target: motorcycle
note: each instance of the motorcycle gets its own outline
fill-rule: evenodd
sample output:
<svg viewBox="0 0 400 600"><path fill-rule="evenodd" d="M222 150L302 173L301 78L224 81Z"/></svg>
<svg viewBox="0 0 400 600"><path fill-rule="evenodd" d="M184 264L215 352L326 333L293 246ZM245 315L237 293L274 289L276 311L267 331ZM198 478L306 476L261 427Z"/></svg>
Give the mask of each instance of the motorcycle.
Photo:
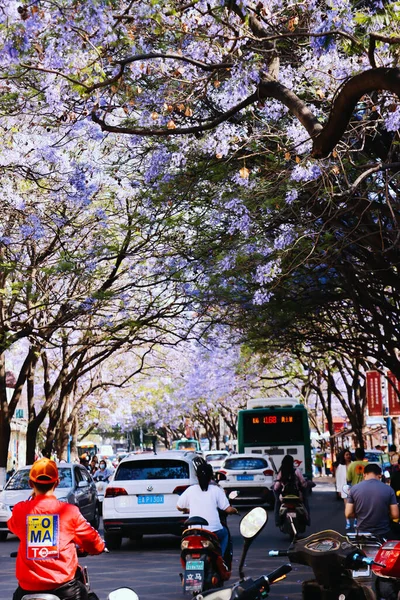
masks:
<svg viewBox="0 0 400 600"><path fill-rule="evenodd" d="M108 596L108 600L139 600L138 595L130 588L123 587L125 588L119 588L111 592ZM41 593L39 594L34 594L24 595L21 600L59 600L59 598L53 594ZM90 594L87 600L91 600Z"/></svg>
<svg viewBox="0 0 400 600"><path fill-rule="evenodd" d="M279 511L279 530L294 539L301 533L305 531L307 525L308 515L302 500L298 495L290 494L282 495L281 505Z"/></svg>
<svg viewBox="0 0 400 600"><path fill-rule="evenodd" d="M378 599L391 600L397 600L400 590L400 541L395 540L389 541L382 544L375 557L378 564L375 563L372 567L372 571L376 577L375 583L376 595Z"/></svg>
<svg viewBox="0 0 400 600"><path fill-rule="evenodd" d="M91 590L90 580L88 570L86 566L82 567L79 564L75 576L85 587L87 591L87 596L88 600L99 600L98 596ZM58 596L52 593L42 592L33 592L24 595L21 600L59 600ZM134 594L134 596L127 595L126 598L123 596L113 596L118 590L110 593L108 600L138 600L136 593L131 590ZM88 553L78 548L76 549L78 557L84 557L88 556ZM12 552L9 557L17 557L18 552ZM110 552L106 547L102 552L107 553ZM129 590L129 588L119 588L125 590Z"/></svg>
<svg viewBox="0 0 400 600"><path fill-rule="evenodd" d="M229 542L224 558L221 554L221 550L218 538L216 534L206 529L208 522L200 517L192 517L185 522L186 527L190 527L183 532L181 543L181 563L185 573L180 574L184 592L190 592L194 594L213 588L221 587L231 576L232 553L232 546ZM261 507L257 507L244 516L240 524L240 530L245 540L240 569L244 563L244 558L251 543L263 529L267 521L267 513ZM250 535L246 534L251 526L253 527Z"/></svg>
<svg viewBox="0 0 400 600"><path fill-rule="evenodd" d="M270 551L269 556L288 556L291 561L298 564L306 565L312 568L314 575L314 579L302 583L302 596L304 600L357 600L375 600L375 595L369 587L360 583L352 577L352 570L364 570L366 565L384 567L385 565L376 561L372 558L367 556L363 550L351 542L348 537L331 530L326 530L314 534L304 539L295 541L288 551Z"/></svg>
<svg viewBox="0 0 400 600"><path fill-rule="evenodd" d="M229 588L214 590L209 590L202 594L197 596L195 600L203 600L203 598L209 600L265 600L269 593L271 585L286 578L286 574L292 570L291 564L285 564L267 575L263 575L257 579L247 578L242 579Z"/></svg>

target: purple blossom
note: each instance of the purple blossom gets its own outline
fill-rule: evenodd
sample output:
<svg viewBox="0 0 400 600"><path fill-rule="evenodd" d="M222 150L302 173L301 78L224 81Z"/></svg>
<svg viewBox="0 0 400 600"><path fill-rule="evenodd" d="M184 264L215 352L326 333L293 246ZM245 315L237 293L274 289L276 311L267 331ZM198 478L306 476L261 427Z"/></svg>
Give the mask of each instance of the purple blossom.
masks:
<svg viewBox="0 0 400 600"><path fill-rule="evenodd" d="M258 305L262 305L268 303L272 295L273 294L269 291L264 289L261 289L256 291L253 297L253 304Z"/></svg>
<svg viewBox="0 0 400 600"><path fill-rule="evenodd" d="M394 112L390 112L385 119L385 126L388 132L389 131L396 131L399 129L400 125L400 107L397 107L395 111Z"/></svg>
<svg viewBox="0 0 400 600"><path fill-rule="evenodd" d="M291 205L298 197L298 191L295 189L289 189L291 190L287 191L285 198L286 204Z"/></svg>
<svg viewBox="0 0 400 600"><path fill-rule="evenodd" d="M39 218L35 215L30 215L27 219L26 223L20 226L20 232L22 236L26 239L31 238L35 240L39 240L45 236L45 231L43 226Z"/></svg>
<svg viewBox="0 0 400 600"><path fill-rule="evenodd" d="M291 175L291 179L298 182L303 181L305 182L310 181L317 179L321 176L321 169L318 165L307 162L305 166L299 164L295 166Z"/></svg>

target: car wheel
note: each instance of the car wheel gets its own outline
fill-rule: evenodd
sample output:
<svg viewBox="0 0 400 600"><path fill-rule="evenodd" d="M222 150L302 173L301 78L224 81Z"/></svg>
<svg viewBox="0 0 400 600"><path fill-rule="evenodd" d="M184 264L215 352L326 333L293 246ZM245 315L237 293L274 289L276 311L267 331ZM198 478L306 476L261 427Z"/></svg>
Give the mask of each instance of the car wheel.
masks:
<svg viewBox="0 0 400 600"><path fill-rule="evenodd" d="M90 523L93 528L97 530L99 529L100 521L100 512L99 505L100 504L96 503L94 516L91 522Z"/></svg>
<svg viewBox="0 0 400 600"><path fill-rule="evenodd" d="M106 546L109 550L119 550L121 546L122 540L122 536L118 534L111 532L105 532L104 535Z"/></svg>
<svg viewBox="0 0 400 600"><path fill-rule="evenodd" d="M0 532L0 541L6 541L8 534L8 532Z"/></svg>
<svg viewBox="0 0 400 600"><path fill-rule="evenodd" d="M143 534L132 534L129 539L134 542L138 545L140 545L143 539Z"/></svg>

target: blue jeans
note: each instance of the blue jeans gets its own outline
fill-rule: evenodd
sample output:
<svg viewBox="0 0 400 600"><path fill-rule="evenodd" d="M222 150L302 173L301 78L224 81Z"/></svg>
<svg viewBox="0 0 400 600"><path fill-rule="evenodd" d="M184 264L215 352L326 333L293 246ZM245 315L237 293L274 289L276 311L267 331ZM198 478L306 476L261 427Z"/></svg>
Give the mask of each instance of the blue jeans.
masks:
<svg viewBox="0 0 400 600"><path fill-rule="evenodd" d="M214 532L218 537L220 543L222 556L224 556L228 545L229 536L228 531L226 527L221 527L223 528Z"/></svg>

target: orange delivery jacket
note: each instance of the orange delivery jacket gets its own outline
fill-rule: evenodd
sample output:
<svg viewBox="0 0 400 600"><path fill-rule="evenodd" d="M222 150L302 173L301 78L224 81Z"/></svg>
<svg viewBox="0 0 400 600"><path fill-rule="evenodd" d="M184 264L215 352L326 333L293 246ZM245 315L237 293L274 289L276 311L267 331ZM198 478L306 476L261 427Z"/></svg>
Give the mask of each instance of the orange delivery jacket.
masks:
<svg viewBox="0 0 400 600"><path fill-rule="evenodd" d="M7 524L8 528L20 539L16 565L16 576L21 589L28 591L48 591L74 579L78 565L76 546L91 554L100 554L106 545L96 530L90 526L77 507L68 503L59 501L54 495L39 495L26 501L17 503L13 508L12 515Z"/></svg>

